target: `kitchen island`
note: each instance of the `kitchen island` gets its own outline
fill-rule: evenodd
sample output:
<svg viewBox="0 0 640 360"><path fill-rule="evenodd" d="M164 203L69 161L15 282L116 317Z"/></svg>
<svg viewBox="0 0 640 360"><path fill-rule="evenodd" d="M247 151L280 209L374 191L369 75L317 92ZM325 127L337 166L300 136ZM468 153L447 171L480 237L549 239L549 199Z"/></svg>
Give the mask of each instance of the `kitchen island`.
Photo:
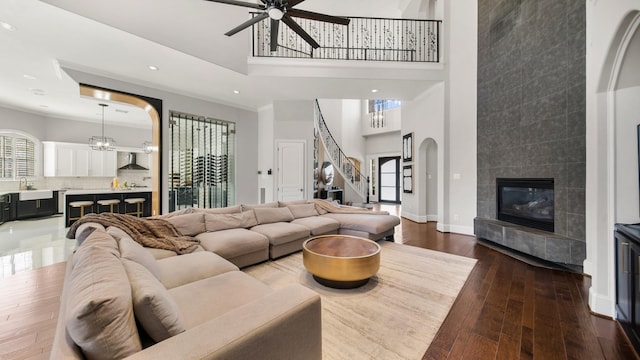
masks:
<svg viewBox="0 0 640 360"><path fill-rule="evenodd" d="M64 211L65 217L65 226L68 227L76 220L69 220L69 218L75 218L80 216L80 208L69 207L69 203L77 201L92 201L93 205L85 208L84 214L92 213L110 212L110 206L101 206L96 202L100 200L108 200L115 199L121 202L114 206L113 212L122 214L136 212L137 204L129 204L125 202L126 199L139 198L145 199L141 209L143 218L151 215L151 188L145 187L137 187L139 188L119 189L112 190L110 189L90 189L86 190L70 189L65 192L65 207Z"/></svg>

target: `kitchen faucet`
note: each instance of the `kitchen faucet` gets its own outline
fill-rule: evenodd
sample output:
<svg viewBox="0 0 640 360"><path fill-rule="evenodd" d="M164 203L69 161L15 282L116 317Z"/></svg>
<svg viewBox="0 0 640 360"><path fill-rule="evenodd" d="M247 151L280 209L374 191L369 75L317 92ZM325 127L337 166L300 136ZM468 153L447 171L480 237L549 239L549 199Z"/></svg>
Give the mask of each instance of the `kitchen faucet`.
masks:
<svg viewBox="0 0 640 360"><path fill-rule="evenodd" d="M21 177L19 181L19 190L26 190L28 185L28 182L26 177ZM23 183L23 179L24 181L24 186Z"/></svg>

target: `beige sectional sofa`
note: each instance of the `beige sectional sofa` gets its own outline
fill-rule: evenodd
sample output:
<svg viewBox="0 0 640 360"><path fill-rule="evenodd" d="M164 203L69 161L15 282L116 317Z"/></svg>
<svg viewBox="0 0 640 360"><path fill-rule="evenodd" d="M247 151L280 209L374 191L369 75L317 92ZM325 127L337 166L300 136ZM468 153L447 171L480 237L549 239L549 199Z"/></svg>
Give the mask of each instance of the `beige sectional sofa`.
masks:
<svg viewBox="0 0 640 360"><path fill-rule="evenodd" d="M320 296L299 284L275 291L240 270L236 266L213 252L201 251L156 260L151 252L113 228L105 230L102 225L92 223L85 225L77 232L82 243L68 261L55 338L50 359L213 359L322 359Z"/></svg>
<svg viewBox="0 0 640 360"><path fill-rule="evenodd" d="M238 205L219 209L203 209L189 208L156 217L169 221L180 234L198 239L199 244L194 252L181 255L169 250L141 247L125 229L87 221L74 230L79 247L68 261L57 328L51 359L82 358L99 359L125 357L151 359L250 359L318 359L322 358L320 299L316 293L300 285L274 290L242 272L240 268L283 256L301 250L303 242L311 236L336 233L357 235L376 240L393 235L393 228L401 222L398 217L380 213L364 213L360 210L344 207L331 214L316 203L300 201L287 203L277 202L258 205Z"/></svg>

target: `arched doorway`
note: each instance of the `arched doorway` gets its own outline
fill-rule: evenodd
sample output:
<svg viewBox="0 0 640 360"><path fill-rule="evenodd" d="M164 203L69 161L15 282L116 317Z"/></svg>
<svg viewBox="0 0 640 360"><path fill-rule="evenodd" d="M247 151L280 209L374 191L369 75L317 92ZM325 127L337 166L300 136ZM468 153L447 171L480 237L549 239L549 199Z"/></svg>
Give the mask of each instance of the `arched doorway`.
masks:
<svg viewBox="0 0 640 360"><path fill-rule="evenodd" d="M90 97L101 100L105 100L124 103L138 107L144 110L149 116L152 123L152 136L151 159L153 172L151 173L152 189L152 193L151 214L156 215L161 213L161 194L160 189L162 168L161 170L161 121L162 101L158 99L147 98L139 95L135 95L85 84L80 84L80 95Z"/></svg>

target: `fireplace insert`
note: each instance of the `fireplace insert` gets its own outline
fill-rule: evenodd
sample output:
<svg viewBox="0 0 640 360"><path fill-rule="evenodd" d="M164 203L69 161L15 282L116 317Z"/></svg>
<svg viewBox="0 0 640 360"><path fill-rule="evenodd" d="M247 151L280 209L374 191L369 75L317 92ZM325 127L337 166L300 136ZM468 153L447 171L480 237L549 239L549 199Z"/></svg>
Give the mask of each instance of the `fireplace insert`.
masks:
<svg viewBox="0 0 640 360"><path fill-rule="evenodd" d="M550 178L500 178L496 179L497 215L497 219L529 227L552 232L554 231L554 179Z"/></svg>

